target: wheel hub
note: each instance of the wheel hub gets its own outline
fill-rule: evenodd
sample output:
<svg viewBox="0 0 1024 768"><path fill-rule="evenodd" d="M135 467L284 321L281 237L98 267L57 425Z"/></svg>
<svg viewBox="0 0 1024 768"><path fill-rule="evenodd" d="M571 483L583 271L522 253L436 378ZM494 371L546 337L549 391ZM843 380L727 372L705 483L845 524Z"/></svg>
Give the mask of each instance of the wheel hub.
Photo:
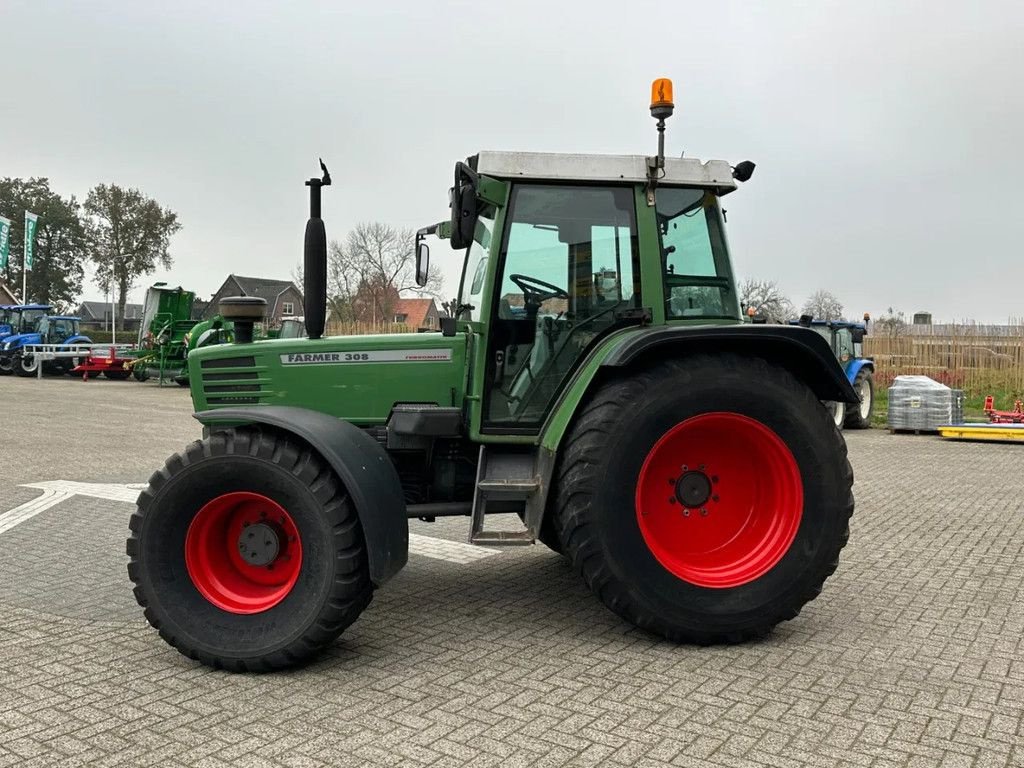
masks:
<svg viewBox="0 0 1024 768"><path fill-rule="evenodd" d="M694 471L690 470L683 473L675 482L675 496L679 503L685 507L692 508L704 507L711 495L712 486L711 481L703 471Z"/></svg>
<svg viewBox="0 0 1024 768"><path fill-rule="evenodd" d="M247 564L254 566L266 566L273 562L277 557L280 551L280 541L277 533L271 526L264 523L257 523L243 528L238 538L238 549Z"/></svg>
<svg viewBox="0 0 1024 768"><path fill-rule="evenodd" d="M730 588L753 582L774 567L787 552L798 531L803 507L803 488L799 466L785 442L767 424L735 412L709 412L688 418L669 428L651 448L640 469L635 490L635 505L639 531L652 556L671 574L694 585L711 588Z"/></svg>

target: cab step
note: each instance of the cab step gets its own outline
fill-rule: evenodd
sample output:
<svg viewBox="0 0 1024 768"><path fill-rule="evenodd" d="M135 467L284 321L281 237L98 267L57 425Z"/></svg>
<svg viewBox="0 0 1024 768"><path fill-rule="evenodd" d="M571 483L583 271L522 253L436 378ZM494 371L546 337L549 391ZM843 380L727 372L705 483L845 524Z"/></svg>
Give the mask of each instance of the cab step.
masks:
<svg viewBox="0 0 1024 768"><path fill-rule="evenodd" d="M527 449L482 445L480 450L471 520L470 543L494 546L529 545L535 542L543 515L548 486L554 461L553 454L539 447ZM489 511L505 513L520 512L524 527L520 530L484 530L485 518ZM498 510L489 510L489 505L497 506Z"/></svg>

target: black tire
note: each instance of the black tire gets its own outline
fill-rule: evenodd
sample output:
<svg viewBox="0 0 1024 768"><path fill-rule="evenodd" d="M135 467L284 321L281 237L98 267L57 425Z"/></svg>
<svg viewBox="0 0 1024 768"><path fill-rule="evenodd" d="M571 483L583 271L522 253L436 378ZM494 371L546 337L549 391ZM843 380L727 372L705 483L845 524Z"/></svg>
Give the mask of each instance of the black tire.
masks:
<svg viewBox="0 0 1024 768"><path fill-rule="evenodd" d="M364 538L356 511L339 479L314 451L283 436L252 429L217 432L172 457L150 478L149 487L140 494L130 525L131 534L127 542L129 576L135 585L134 593L148 620L165 641L187 656L212 667L238 671L267 671L297 665L330 644L359 616L372 597ZM279 603L259 613L242 614L220 609L197 589L185 563L185 536L198 511L212 499L235 490L261 494L287 509L301 538L302 558L296 583Z"/></svg>
<svg viewBox="0 0 1024 768"><path fill-rule="evenodd" d="M103 372L105 378L112 380L125 380L129 378L130 372L126 370L107 370Z"/></svg>
<svg viewBox="0 0 1024 768"><path fill-rule="evenodd" d="M14 358L11 356L0 357L0 375L12 375L14 372L13 366Z"/></svg>
<svg viewBox="0 0 1024 768"><path fill-rule="evenodd" d="M19 354L14 357L13 370L17 375L25 377L33 377L37 376L37 367L40 363L33 354L27 356ZM26 363L26 356L30 362Z"/></svg>
<svg viewBox="0 0 1024 768"><path fill-rule="evenodd" d="M872 415L874 410L874 384L872 371L864 366L857 374L852 385L857 393L861 393L865 386L869 399L869 404L866 417L862 415L861 405L848 404L845 423L846 428L861 429L871 428Z"/></svg>
<svg viewBox="0 0 1024 768"><path fill-rule="evenodd" d="M738 642L766 635L777 623L796 617L804 605L818 595L826 578L833 573L848 536L848 522L853 510L852 474L843 437L810 389L787 371L758 358L724 354L667 361L605 384L582 407L564 441L553 490L556 522L569 557L592 591L615 613L637 626L673 641L703 644ZM636 486L646 457L661 438L688 418L713 413L737 414L772 430L795 460L802 486L803 509L792 542L766 572L741 585L713 588L682 579L660 563L646 543L638 521Z"/></svg>

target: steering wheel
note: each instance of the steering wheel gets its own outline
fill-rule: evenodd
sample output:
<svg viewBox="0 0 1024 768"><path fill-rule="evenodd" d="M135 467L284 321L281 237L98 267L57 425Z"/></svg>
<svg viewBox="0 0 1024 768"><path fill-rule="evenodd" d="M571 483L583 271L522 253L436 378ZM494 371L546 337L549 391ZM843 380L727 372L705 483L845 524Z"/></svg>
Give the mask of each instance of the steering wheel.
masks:
<svg viewBox="0 0 1024 768"><path fill-rule="evenodd" d="M534 303L538 305L551 298L559 298L568 299L569 295L564 289L531 276L515 273L509 275L509 279L524 292L524 302L526 302L525 296L528 295L534 300L527 303Z"/></svg>

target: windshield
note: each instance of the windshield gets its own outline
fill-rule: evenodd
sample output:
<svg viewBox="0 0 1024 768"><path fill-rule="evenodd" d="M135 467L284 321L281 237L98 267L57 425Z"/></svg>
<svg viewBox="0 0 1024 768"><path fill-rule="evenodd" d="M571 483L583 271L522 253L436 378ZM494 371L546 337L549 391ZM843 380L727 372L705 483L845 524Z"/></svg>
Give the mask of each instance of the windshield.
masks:
<svg viewBox="0 0 1024 768"><path fill-rule="evenodd" d="M473 241L468 249L459 291L459 308L458 317L463 320L474 321L480 319L480 309L485 280L494 224L495 210L494 206L487 206L478 216Z"/></svg>
<svg viewBox="0 0 1024 768"><path fill-rule="evenodd" d="M667 318L739 318L739 307L732 286L732 277L720 211L715 194L702 189L661 187L657 192L656 213L664 273Z"/></svg>
<svg viewBox="0 0 1024 768"><path fill-rule="evenodd" d="M40 324L45 317L45 310L30 310L23 310L21 314L20 328L19 333L32 333L37 331Z"/></svg>

